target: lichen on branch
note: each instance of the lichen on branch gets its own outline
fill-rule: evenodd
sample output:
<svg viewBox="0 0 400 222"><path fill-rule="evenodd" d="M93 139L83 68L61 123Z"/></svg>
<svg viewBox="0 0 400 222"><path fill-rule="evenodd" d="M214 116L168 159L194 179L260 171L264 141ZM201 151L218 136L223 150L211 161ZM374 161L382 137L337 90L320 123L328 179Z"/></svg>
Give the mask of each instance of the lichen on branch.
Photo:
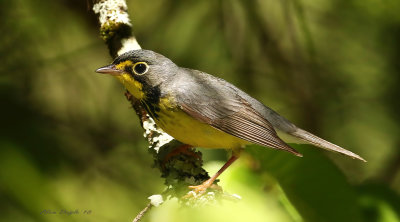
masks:
<svg viewBox="0 0 400 222"><path fill-rule="evenodd" d="M98 19L100 24L100 37L104 40L110 51L110 53L113 58L121 54L130 50L137 49L141 48L132 32L132 25L129 18L128 9L125 0L100 0L93 4L93 9L94 13L98 15Z"/></svg>

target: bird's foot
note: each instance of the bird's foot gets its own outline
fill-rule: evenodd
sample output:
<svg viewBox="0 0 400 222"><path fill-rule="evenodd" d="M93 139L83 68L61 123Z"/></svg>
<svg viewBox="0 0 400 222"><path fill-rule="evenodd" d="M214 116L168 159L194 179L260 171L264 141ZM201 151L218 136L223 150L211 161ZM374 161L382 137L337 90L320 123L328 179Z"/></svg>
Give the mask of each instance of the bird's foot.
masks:
<svg viewBox="0 0 400 222"><path fill-rule="evenodd" d="M186 199L195 198L196 198L200 197L205 194L208 188L210 188L216 190L221 190L223 189L219 186L215 184L213 184L214 180L213 181L211 177L210 179L207 180L200 185L192 186L187 187L192 190L182 198Z"/></svg>

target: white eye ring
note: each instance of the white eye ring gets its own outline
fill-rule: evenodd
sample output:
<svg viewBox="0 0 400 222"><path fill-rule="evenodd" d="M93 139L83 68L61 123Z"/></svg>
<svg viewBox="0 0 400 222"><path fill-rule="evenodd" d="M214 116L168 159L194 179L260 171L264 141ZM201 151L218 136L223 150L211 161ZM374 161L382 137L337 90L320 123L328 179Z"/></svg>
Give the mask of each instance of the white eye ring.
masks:
<svg viewBox="0 0 400 222"><path fill-rule="evenodd" d="M137 75L142 75L146 73L147 73L147 72L149 68L148 64L144 62L138 62L134 64L133 68L133 72Z"/></svg>

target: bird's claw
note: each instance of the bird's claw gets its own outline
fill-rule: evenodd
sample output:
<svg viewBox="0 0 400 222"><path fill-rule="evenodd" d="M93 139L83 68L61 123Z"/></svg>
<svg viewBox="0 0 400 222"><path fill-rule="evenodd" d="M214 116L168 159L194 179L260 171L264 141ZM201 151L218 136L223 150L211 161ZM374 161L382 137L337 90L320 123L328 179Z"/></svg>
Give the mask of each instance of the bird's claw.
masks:
<svg viewBox="0 0 400 222"><path fill-rule="evenodd" d="M205 193L207 190L209 186L210 185L200 184L202 185L193 186L189 186L189 189L192 189L192 192L196 193L197 195L201 195Z"/></svg>
<svg viewBox="0 0 400 222"><path fill-rule="evenodd" d="M196 198L203 196L206 192L208 188L211 188L217 190L221 190L223 189L219 186L215 184L211 183L211 181L205 181L203 184L194 186L188 186L189 189L193 189L187 193L183 198L185 199Z"/></svg>
<svg viewBox="0 0 400 222"><path fill-rule="evenodd" d="M203 184L195 186L191 186L187 187L192 190L182 198L186 199L195 198L202 196L207 190L210 185L203 183Z"/></svg>

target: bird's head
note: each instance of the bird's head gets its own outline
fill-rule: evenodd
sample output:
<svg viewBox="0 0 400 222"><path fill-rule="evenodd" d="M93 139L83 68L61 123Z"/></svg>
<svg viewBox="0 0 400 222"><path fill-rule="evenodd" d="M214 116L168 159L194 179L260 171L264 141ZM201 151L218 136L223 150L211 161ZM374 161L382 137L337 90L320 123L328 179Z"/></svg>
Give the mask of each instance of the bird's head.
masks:
<svg viewBox="0 0 400 222"><path fill-rule="evenodd" d="M178 68L172 61L162 55L149 50L144 50L133 50L125 53L117 57L112 64L102 67L96 70L97 73L110 74L116 77L120 80L133 96L139 99L146 97L146 91L151 91L155 88L175 75Z"/></svg>

